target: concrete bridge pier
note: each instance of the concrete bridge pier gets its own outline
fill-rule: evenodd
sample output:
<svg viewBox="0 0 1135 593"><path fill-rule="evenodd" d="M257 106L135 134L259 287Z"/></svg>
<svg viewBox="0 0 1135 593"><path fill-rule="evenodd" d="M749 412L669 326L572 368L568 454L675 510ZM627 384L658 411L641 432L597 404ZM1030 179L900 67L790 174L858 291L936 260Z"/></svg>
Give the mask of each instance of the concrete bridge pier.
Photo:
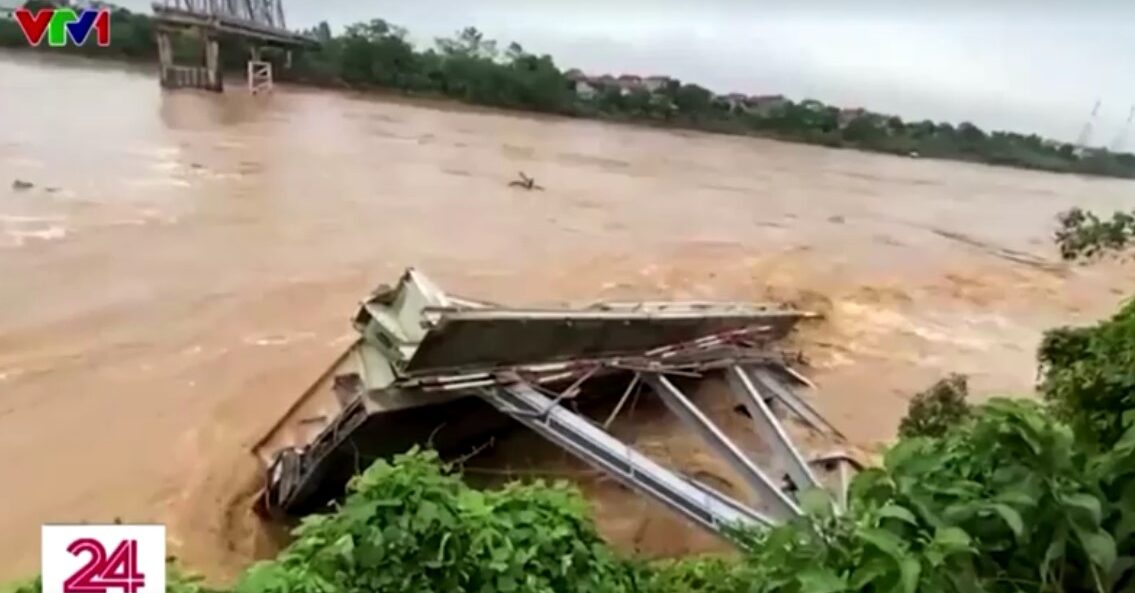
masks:
<svg viewBox="0 0 1135 593"><path fill-rule="evenodd" d="M220 57L220 45L219 40L215 37L202 30L201 37L205 52L205 65L207 84L207 90L211 90L217 92L223 92L223 75Z"/></svg>
<svg viewBox="0 0 1135 593"><path fill-rule="evenodd" d="M194 88L216 92L223 92L223 75L220 59L220 45L218 39L203 29L197 31L203 50L203 64L195 65L180 65L176 63L174 51L174 31L167 29L160 29L155 32L158 47L160 84L164 88L174 89L181 88Z"/></svg>

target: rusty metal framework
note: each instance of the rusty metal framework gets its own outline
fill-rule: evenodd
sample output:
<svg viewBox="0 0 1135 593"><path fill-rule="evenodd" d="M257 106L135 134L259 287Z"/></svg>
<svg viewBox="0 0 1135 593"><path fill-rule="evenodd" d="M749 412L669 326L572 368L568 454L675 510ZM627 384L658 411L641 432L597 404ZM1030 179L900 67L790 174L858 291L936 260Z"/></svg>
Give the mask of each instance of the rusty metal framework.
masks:
<svg viewBox="0 0 1135 593"><path fill-rule="evenodd" d="M791 416L816 432L839 434L797 391L815 386L791 368L793 355L775 347L807 313L762 304L669 302L607 303L579 309L533 309L511 308L449 296L418 271L410 269L395 288L383 287L362 303L353 323L361 336L286 413L253 449L265 469L265 485L257 506L270 514L300 514L314 510L339 491L350 476L371 459L397 453L416 443L429 442L440 449L458 445L510 419L524 425L572 455L711 532L725 534L731 525L768 526L801 514L798 492L829 487L837 513L846 505L847 474L844 457L816 456L796 443L780 416ZM741 477L753 499L743 502L649 458L606 430L629 398L644 386ZM710 377L721 377L770 454L758 457L727 435L682 389ZM603 424L581 413L576 404L622 393Z"/></svg>
<svg viewBox="0 0 1135 593"><path fill-rule="evenodd" d="M249 22L265 27L286 30L285 14L282 0L162 0L161 4L163 8L192 13L202 16Z"/></svg>

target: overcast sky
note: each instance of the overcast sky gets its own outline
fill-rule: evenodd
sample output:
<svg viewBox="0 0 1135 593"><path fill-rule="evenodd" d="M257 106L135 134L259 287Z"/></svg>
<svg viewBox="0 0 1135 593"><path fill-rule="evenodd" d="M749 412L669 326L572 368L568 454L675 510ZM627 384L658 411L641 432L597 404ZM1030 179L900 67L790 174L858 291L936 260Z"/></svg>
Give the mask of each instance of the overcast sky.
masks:
<svg viewBox="0 0 1135 593"><path fill-rule="evenodd" d="M1001 0L994 2L955 0L908 2L868 0L773 2L754 0L284 0L290 27L305 27L326 19L336 31L352 22L379 17L408 28L415 42L422 46L469 24L506 45L514 39L531 52L552 54L561 67L579 67L590 73L670 74L723 93L784 94L795 99L812 98L849 107L859 106L912 118L973 122L984 128L1030 131L1065 140L1075 140L1097 99L1102 100L1091 143L1109 146L1121 131L1135 97L1135 3L1130 0ZM139 9L148 6L147 0L127 0L122 3ZM1135 136L1126 147L1135 150Z"/></svg>

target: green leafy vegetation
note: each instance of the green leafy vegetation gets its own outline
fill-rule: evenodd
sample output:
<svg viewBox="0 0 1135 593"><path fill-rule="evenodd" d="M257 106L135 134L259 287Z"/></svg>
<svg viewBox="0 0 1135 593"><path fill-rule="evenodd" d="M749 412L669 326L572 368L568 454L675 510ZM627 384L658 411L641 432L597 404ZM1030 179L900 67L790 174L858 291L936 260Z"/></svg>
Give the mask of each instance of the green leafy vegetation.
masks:
<svg viewBox="0 0 1135 593"><path fill-rule="evenodd" d="M275 560L253 566L236 587L236 593L281 593L338 591L459 592L471 591L528 592L629 592L633 573L599 540L579 494L565 485L513 484L499 490L481 491L469 488L455 475L444 472L434 452L411 451L390 463L379 461L352 481L346 501L335 514L310 517L296 531L297 540Z"/></svg>
<svg viewBox="0 0 1135 593"><path fill-rule="evenodd" d="M1096 258L1103 255L1119 253L1135 243L1135 213L1115 212L1110 219L1102 219L1094 213L1077 208L1073 208L1058 215L1059 227L1055 234L1055 241L1064 260L1071 260Z"/></svg>
<svg viewBox="0 0 1135 593"><path fill-rule="evenodd" d="M326 22L306 32L322 42L320 49L296 52L291 67L285 67L282 53L267 53L266 58L276 62L275 75L279 79L326 86L393 90L409 94L444 96L471 103L514 109L699 129L712 132L772 137L784 140L905 155L951 159L1061 172L1135 178L1135 155L1104 150L1079 150L1071 144L1049 141L1039 136L997 131L988 132L966 121L956 125L926 120L916 122L861 109L842 109L809 99L794 101L778 96L719 95L698 85L663 76L644 80L636 76L587 76L576 70L561 71L550 55L532 54L514 42L503 49L475 28L467 28L450 37L436 39L433 47L421 49L409 42L407 30L379 19L347 26L341 35L334 35ZM40 49L115 59L157 59L151 19L147 16L116 8L112 16L112 45ZM243 72L249 48L241 41L226 39L221 48L223 65L234 72ZM202 51L189 36L174 38L174 57L186 63L200 63ZM0 20L0 48L27 48L26 43L15 22ZM47 0L29 0L29 5L48 5Z"/></svg>
<svg viewBox="0 0 1135 593"><path fill-rule="evenodd" d="M961 423L970 416L971 410L966 401L968 390L967 376L954 374L939 381L925 391L914 396L910 402L907 414L900 423L899 435L903 437L931 436L936 437L944 435L949 429Z"/></svg>
<svg viewBox="0 0 1135 593"><path fill-rule="evenodd" d="M1088 442L1107 448L1117 441L1135 422L1135 299L1127 303L1110 319L1091 327L1054 329L1047 332L1039 348L1041 368L1041 390L1057 414L1067 421Z"/></svg>

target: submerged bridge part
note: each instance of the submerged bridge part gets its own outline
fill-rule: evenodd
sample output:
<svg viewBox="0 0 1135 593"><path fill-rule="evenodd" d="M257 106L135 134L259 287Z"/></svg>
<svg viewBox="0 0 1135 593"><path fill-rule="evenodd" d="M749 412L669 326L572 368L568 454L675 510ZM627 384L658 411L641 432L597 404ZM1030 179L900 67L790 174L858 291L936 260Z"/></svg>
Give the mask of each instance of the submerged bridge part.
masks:
<svg viewBox="0 0 1135 593"><path fill-rule="evenodd" d="M790 368L776 345L801 320L813 315L770 304L694 302L602 303L579 309L538 309L512 308L448 295L418 271L410 269L395 287L381 287L360 305L353 324L360 337L283 416L254 448L267 476L257 507L267 514L304 514L340 494L349 477L376 458L397 454L416 444L429 443L440 450L455 450L517 421L576 457L711 532L726 535L730 526L764 527L800 514L797 494L823 485L815 474L816 460L809 461L769 404L795 414L804 426L831 433L830 425L793 388L809 382ZM643 384L740 475L754 497L754 504L738 501L655 461L610 434L597 422L560 404L599 398L611 384L635 385ZM753 429L772 451L772 458L762 463L717 427L677 385L721 375L753 421ZM842 507L848 473L840 466L834 501ZM822 466L844 463L841 456L823 457Z"/></svg>

